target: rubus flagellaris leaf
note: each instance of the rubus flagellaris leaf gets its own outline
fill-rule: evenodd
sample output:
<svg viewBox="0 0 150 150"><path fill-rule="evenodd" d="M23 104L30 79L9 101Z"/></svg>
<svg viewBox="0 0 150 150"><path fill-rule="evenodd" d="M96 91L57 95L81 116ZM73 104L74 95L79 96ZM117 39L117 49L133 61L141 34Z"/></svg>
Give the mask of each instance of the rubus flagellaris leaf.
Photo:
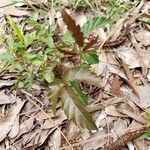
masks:
<svg viewBox="0 0 150 150"><path fill-rule="evenodd" d="M54 92L50 95L49 99L51 103L52 110L55 116L56 114L56 109L57 103L59 99L60 92L61 88L60 88Z"/></svg>
<svg viewBox="0 0 150 150"><path fill-rule="evenodd" d="M96 130L97 128L94 121L93 120L91 116L87 110L86 109L85 105L83 105L79 98L70 87L66 87L66 88L63 92L60 97L61 97L62 105L65 112L69 120L70 118L75 124L84 128L86 127L87 128L90 130Z"/></svg>
<svg viewBox="0 0 150 150"><path fill-rule="evenodd" d="M109 20L107 18L103 17L94 17L94 18L85 23L82 28L82 32L84 33L84 36L87 36L92 32L100 27L102 27L109 23Z"/></svg>
<svg viewBox="0 0 150 150"><path fill-rule="evenodd" d="M55 46L59 52L67 56L77 56L78 54L76 52L62 49L62 48Z"/></svg>
<svg viewBox="0 0 150 150"><path fill-rule="evenodd" d="M74 38L76 42L79 47L83 47L84 42L84 38L83 33L81 30L80 26L78 25L76 25L75 21L72 19L70 15L68 15L68 13L64 10L61 11L61 12L63 20L67 26L68 30L72 33L72 35Z"/></svg>
<svg viewBox="0 0 150 150"><path fill-rule="evenodd" d="M63 78L64 81L67 82L75 81L76 80L81 82L85 82L92 85L100 86L101 81L100 77L97 76L97 75L86 68L82 67L74 67L70 69L69 69L64 73Z"/></svg>
<svg viewBox="0 0 150 150"><path fill-rule="evenodd" d="M88 99L87 94L86 94L81 90L80 86L80 82L78 81L74 81L72 82L71 83L72 89L77 95L80 99L80 100L83 104L83 105L87 106L88 102Z"/></svg>
<svg viewBox="0 0 150 150"><path fill-rule="evenodd" d="M86 63L91 64L95 64L99 62L99 58L97 54L94 52L90 52L83 54L83 57Z"/></svg>

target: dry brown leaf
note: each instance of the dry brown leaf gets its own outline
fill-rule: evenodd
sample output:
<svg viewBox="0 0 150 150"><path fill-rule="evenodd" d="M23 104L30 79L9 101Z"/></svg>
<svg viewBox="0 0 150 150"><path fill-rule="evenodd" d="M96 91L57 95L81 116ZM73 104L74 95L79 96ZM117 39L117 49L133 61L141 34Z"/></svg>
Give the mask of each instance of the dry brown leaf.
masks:
<svg viewBox="0 0 150 150"><path fill-rule="evenodd" d="M134 113L129 110L127 110L123 108L118 108L117 110L121 113L122 113L137 121L144 125L147 123L147 120L138 115Z"/></svg>
<svg viewBox="0 0 150 150"><path fill-rule="evenodd" d="M135 39L136 37L137 41L141 42L144 46L149 46L150 44L150 32L145 30L143 30L139 31L136 35L135 33Z"/></svg>
<svg viewBox="0 0 150 150"><path fill-rule="evenodd" d="M128 122L124 119L120 119L120 117L118 120L114 122L114 126L116 135L114 135L113 139L117 138L116 139L117 141L119 135L119 137L122 136L124 133L125 135L125 128L126 130L128 126ZM117 136L117 137L114 136L118 135Z"/></svg>
<svg viewBox="0 0 150 150"><path fill-rule="evenodd" d="M130 70L127 64L122 60L121 59L122 65L124 68L127 76L129 80L134 81L134 79L133 75Z"/></svg>
<svg viewBox="0 0 150 150"><path fill-rule="evenodd" d="M12 86L14 83L14 81L10 80L0 80L0 88L7 87L8 86Z"/></svg>
<svg viewBox="0 0 150 150"><path fill-rule="evenodd" d="M0 131L1 135L0 138L0 142L5 138L11 129L14 123L17 116L24 104L24 102L23 102L19 99L16 100L16 106L15 104L11 106L11 107L8 112L8 114L4 117L0 119Z"/></svg>
<svg viewBox="0 0 150 150"><path fill-rule="evenodd" d="M135 49L131 48L129 48L124 46L122 47L121 47L117 49L117 53L119 57L120 58L127 64L129 68L136 68L142 66L140 64L140 60L138 55Z"/></svg>
<svg viewBox="0 0 150 150"><path fill-rule="evenodd" d="M136 87L132 81L124 79L127 83L130 89L132 89L133 93L139 98L139 93Z"/></svg>
<svg viewBox="0 0 150 150"><path fill-rule="evenodd" d="M8 137L13 138L17 136L19 132L19 114L18 114L15 120L13 125L12 126L10 131L8 135Z"/></svg>
<svg viewBox="0 0 150 150"><path fill-rule="evenodd" d="M105 108L105 113L108 115L118 117L127 117L127 115L123 115L118 111L117 110L113 105L109 106Z"/></svg>
<svg viewBox="0 0 150 150"><path fill-rule="evenodd" d="M87 21L87 18L85 14L84 15L84 10L78 10L74 12L71 14L71 17L75 20L76 24L80 25L81 28Z"/></svg>
<svg viewBox="0 0 150 150"><path fill-rule="evenodd" d="M33 123L35 118L34 117L30 117L29 119L20 124L20 131L17 137L21 136L23 134L27 133L32 130L33 126L34 127Z"/></svg>
<svg viewBox="0 0 150 150"><path fill-rule="evenodd" d="M71 15L67 15L69 14L64 10L62 10L62 16L63 20L67 26L68 29L71 33L72 31L72 36L73 36L75 40L78 45L78 46L82 47L84 43L83 31L82 33L81 30L81 29L79 25L76 25L75 21L69 16Z"/></svg>
<svg viewBox="0 0 150 150"><path fill-rule="evenodd" d="M148 50L144 49L142 49L139 43L137 43L134 45L136 49L141 61L142 73L145 78L147 77L148 69L150 62L150 52Z"/></svg>
<svg viewBox="0 0 150 150"><path fill-rule="evenodd" d="M120 86L119 78L117 74L116 73L113 77L113 79L111 85L111 93L116 96L120 96L121 95Z"/></svg>
<svg viewBox="0 0 150 150"><path fill-rule="evenodd" d="M68 140L75 140L80 133L80 129L72 122L69 122L69 124L67 128L68 128L66 137L67 137Z"/></svg>
<svg viewBox="0 0 150 150"><path fill-rule="evenodd" d="M60 131L56 130L51 137L49 142L50 142L52 146L49 148L52 150L58 150L60 148L61 144L61 135Z"/></svg>
<svg viewBox="0 0 150 150"><path fill-rule="evenodd" d="M30 13L26 10L20 10L13 5L11 5L6 7L0 8L0 14L4 15L9 14L7 15L20 16L30 16ZM14 1L10 0L1 0L0 3L0 7L8 5L12 3Z"/></svg>
<svg viewBox="0 0 150 150"><path fill-rule="evenodd" d="M0 91L0 105L5 104L11 104L15 103L16 99L13 95L7 95L6 96L5 91Z"/></svg>
<svg viewBox="0 0 150 150"><path fill-rule="evenodd" d="M150 95L150 85L146 85L144 86L140 86L139 89L140 105L143 107L141 108L145 108L145 109L150 107L150 99L149 101Z"/></svg>
<svg viewBox="0 0 150 150"><path fill-rule="evenodd" d="M107 139L108 138L102 138L104 139L96 140L95 140L84 145L83 146L83 150L93 150L98 149L104 145L105 143L106 145ZM89 137L92 138L105 135L106 134L105 130L101 130L103 131L99 131L91 136Z"/></svg>
<svg viewBox="0 0 150 150"><path fill-rule="evenodd" d="M148 70L150 63L150 49L147 49L146 51L146 49L142 44L137 42L137 40L136 40L134 35L133 34L132 32L131 36L132 34L132 42L135 48L140 59L140 63L142 68L142 73L145 78L147 77Z"/></svg>

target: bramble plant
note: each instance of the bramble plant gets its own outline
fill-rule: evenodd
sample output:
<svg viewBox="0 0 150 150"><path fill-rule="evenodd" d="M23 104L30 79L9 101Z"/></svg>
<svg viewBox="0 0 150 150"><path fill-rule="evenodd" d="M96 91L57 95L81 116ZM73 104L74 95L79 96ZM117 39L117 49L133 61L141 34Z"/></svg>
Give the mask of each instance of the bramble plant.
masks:
<svg viewBox="0 0 150 150"><path fill-rule="evenodd" d="M4 63L5 72L13 72L17 73L16 78L16 83L14 86L16 88L20 81L23 83L26 90L31 90L34 82L47 83L50 88L49 97L51 103L51 107L55 115L58 101L61 101L62 107L67 115L68 119L73 120L74 123L79 126L88 128L90 130L97 129L93 119L90 114L87 110L88 98L86 94L79 88L81 82L85 82L92 85L100 86L102 80L97 75L90 71L90 64L98 63L98 56L93 46L97 42L97 38L93 38L86 43L84 42L91 32L95 30L100 27L104 27L109 21L104 17L96 17L84 24L82 28L78 25L77 26L75 22L65 10L62 10L62 16L63 20L67 26L68 30L64 35L60 38L58 43L54 42L54 38L57 34L54 25L49 25L47 29L44 25L39 23L32 19L27 20L27 25L31 26L34 30L28 33L20 29L20 27L14 22L10 16L6 16L7 21L13 30L13 34L9 35L5 40L7 44L7 51L0 55L0 61ZM69 60L74 57L75 61ZM1 40L1 44L4 42Z"/></svg>

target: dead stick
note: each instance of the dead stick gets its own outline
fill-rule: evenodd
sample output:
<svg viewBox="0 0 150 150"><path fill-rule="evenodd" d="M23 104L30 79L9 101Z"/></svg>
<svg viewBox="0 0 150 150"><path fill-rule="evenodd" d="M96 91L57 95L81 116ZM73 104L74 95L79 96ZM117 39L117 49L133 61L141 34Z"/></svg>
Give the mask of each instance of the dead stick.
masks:
<svg viewBox="0 0 150 150"><path fill-rule="evenodd" d="M145 131L149 129L149 128L145 126L137 130L126 133L123 135L116 141L112 143L111 143L107 146L106 147L97 149L98 150L122 150L122 149L127 143L127 142L135 140L137 138L142 135Z"/></svg>

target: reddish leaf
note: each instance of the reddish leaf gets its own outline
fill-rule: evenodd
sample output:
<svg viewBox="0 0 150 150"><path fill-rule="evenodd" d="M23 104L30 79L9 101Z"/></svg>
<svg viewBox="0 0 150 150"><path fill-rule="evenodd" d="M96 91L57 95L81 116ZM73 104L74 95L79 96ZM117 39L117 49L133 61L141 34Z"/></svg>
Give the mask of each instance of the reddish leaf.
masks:
<svg viewBox="0 0 150 150"><path fill-rule="evenodd" d="M21 150L35 150L39 144L34 144L34 145L22 148Z"/></svg>
<svg viewBox="0 0 150 150"><path fill-rule="evenodd" d="M97 44L98 37L98 35L96 38L92 38L83 49L82 51L88 51L91 47L92 49L92 47L96 42Z"/></svg>
<svg viewBox="0 0 150 150"><path fill-rule="evenodd" d="M121 93L120 88L120 84L118 75L115 74L113 78L113 80L111 86L111 93L116 96L120 96Z"/></svg>
<svg viewBox="0 0 150 150"><path fill-rule="evenodd" d="M76 25L75 21L69 16L71 15L67 15L69 14L64 10L61 11L61 12L63 20L67 26L68 29L71 33L72 31L72 36L73 36L75 40L78 45L78 46L83 47L84 41L83 32L81 32L81 29L79 25Z"/></svg>
<svg viewBox="0 0 150 150"><path fill-rule="evenodd" d="M59 52L69 57L70 56L77 56L78 54L76 52L72 51L68 51L64 50L59 47L55 46Z"/></svg>

